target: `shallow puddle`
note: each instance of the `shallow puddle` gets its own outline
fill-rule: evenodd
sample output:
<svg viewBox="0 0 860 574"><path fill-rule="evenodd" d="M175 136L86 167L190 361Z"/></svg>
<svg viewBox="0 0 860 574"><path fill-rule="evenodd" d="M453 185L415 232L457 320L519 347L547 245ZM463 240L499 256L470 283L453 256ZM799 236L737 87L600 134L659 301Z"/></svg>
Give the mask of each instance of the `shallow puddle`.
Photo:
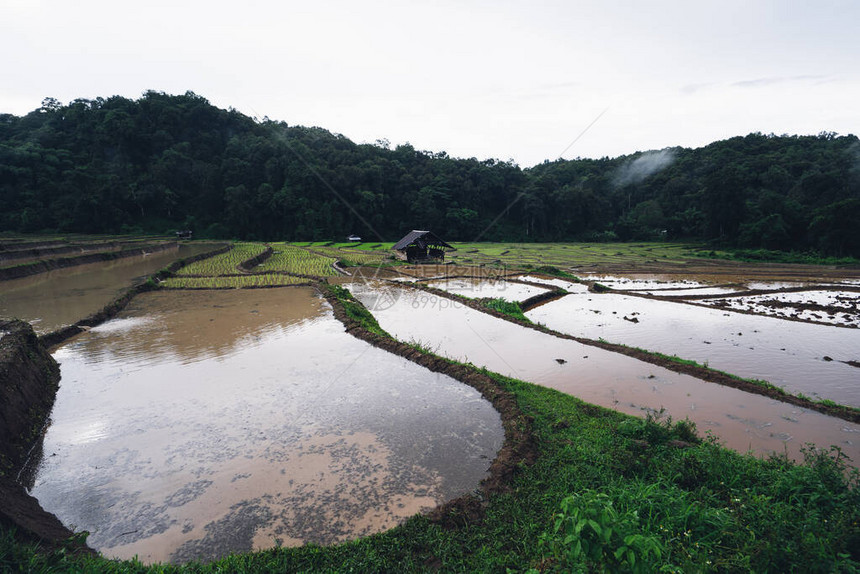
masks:
<svg viewBox="0 0 860 574"><path fill-rule="evenodd" d="M525 284L502 280L451 278L452 279L437 280L429 282L428 286L444 290L451 293L471 298L503 298L508 301L515 301L520 302L539 294L547 292L547 289Z"/></svg>
<svg viewBox="0 0 860 574"><path fill-rule="evenodd" d="M88 542L107 557L128 558L137 555L145 562L208 560L234 552L310 542L325 544L387 530L413 514L475 489L504 440L499 415L474 389L371 346L346 334L326 303L309 288L289 288L246 291L158 292L136 297L121 316L75 338L54 353L61 365L62 379L32 493L66 525L91 532Z"/></svg>
<svg viewBox="0 0 860 574"><path fill-rule="evenodd" d="M569 295L532 310L526 314L533 321L562 332L595 340L600 339L680 357L746 378L766 380L789 391L860 407L860 370L843 362L860 360L860 330L786 321L775 318L749 315L666 301L658 301L617 294L589 294Z"/></svg>
<svg viewBox="0 0 860 574"><path fill-rule="evenodd" d="M37 333L43 334L74 323L100 310L133 285L176 260L213 250L216 246L203 244L190 244L146 255L59 269L23 278L0 282L0 316L16 317L31 323Z"/></svg>
<svg viewBox="0 0 860 574"><path fill-rule="evenodd" d="M524 380L560 390L589 402L639 416L663 409L676 420L687 418L696 423L699 433L712 432L727 446L742 452L750 450L757 453L785 452L797 459L802 459L800 450L806 442L825 447L837 444L855 463L860 460L860 426L812 411L687 376L625 356L525 328L471 309L458 302L415 290L391 286L354 284L351 288L378 320L381 327L402 341L419 343L439 354Z"/></svg>

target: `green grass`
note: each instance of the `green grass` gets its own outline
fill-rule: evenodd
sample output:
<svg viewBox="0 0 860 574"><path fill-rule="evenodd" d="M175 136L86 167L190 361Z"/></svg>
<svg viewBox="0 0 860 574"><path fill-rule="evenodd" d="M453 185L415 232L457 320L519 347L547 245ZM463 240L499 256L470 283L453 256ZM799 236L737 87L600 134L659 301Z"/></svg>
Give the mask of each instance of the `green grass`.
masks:
<svg viewBox="0 0 860 574"><path fill-rule="evenodd" d="M555 267L562 271L566 272L564 268L586 266L596 264L639 264L647 262L680 263L694 257L693 250L702 246L683 243L640 243L452 243L457 250L446 255L446 259L455 262L471 262L475 264L495 264L532 269L548 266Z"/></svg>
<svg viewBox="0 0 860 574"><path fill-rule="evenodd" d="M373 315L359 302L358 302L348 290L338 285L328 285L327 288L330 293L339 300L348 316L354 320L359 322L364 328L373 333L384 336L391 337L388 333L382 329Z"/></svg>
<svg viewBox="0 0 860 574"><path fill-rule="evenodd" d="M524 314L518 302L514 301L508 301L503 298L493 298L491 299L481 299L480 301L483 306L487 308L510 316L525 322L531 322Z"/></svg>
<svg viewBox="0 0 860 574"><path fill-rule="evenodd" d="M732 249L730 250L699 250L694 252L696 257L715 259L724 259L748 262L762 262L796 264L823 265L834 265L855 266L860 265L860 259L852 257L827 257L815 252L789 252L761 249Z"/></svg>
<svg viewBox="0 0 860 574"><path fill-rule="evenodd" d="M571 280L574 281L580 281L579 277L552 265L542 265L544 266L537 267L534 271L542 274Z"/></svg>

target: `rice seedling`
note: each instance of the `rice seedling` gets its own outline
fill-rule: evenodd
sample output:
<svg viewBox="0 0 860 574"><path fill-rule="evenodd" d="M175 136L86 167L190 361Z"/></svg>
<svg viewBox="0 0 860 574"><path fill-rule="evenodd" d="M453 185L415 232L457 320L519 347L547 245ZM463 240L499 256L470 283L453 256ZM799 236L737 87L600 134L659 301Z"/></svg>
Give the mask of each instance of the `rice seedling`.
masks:
<svg viewBox="0 0 860 574"><path fill-rule="evenodd" d="M176 273L180 276L205 276L210 277L237 273L240 264L261 254L267 249L266 245L259 243L243 243L236 243L231 250L225 253L187 265Z"/></svg>
<svg viewBox="0 0 860 574"><path fill-rule="evenodd" d="M274 287L307 283L308 279L288 275L272 273L268 274L257 274L207 277L173 277L166 279L161 283L162 287L173 289L234 289L247 288Z"/></svg>
<svg viewBox="0 0 860 574"><path fill-rule="evenodd" d="M264 272L279 272L318 277L337 276L338 272L334 269L335 258L327 257L300 247L282 243L272 244L274 250L273 255L259 265L253 268L253 273Z"/></svg>

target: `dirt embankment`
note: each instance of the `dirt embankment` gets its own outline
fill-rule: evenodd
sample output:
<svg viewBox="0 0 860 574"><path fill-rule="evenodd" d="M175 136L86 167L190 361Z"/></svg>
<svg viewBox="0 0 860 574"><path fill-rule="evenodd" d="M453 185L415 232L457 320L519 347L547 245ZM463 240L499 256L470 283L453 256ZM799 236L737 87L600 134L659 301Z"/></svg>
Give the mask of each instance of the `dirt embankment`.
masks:
<svg viewBox="0 0 860 574"><path fill-rule="evenodd" d="M424 352L388 337L370 332L356 320L348 316L341 302L322 285L319 290L332 306L335 317L343 323L348 333L374 346L403 357L432 371L448 375L478 390L500 414L505 434L505 441L489 470L489 476L481 482L481 490L484 495L480 499L472 495L465 495L438 507L431 512L430 518L446 526L458 526L462 523L479 520L486 505L487 495L507 491L512 478L522 464L532 464L538 456L538 448L532 432L532 419L522 413L512 394L500 388L494 380L473 367L459 364Z"/></svg>
<svg viewBox="0 0 860 574"><path fill-rule="evenodd" d="M53 405L60 377L58 365L38 339L28 323L18 320L0 320L0 332L6 333L0 340L0 434L3 438L0 442L0 523L7 527L15 527L17 536L23 540L59 545L70 539L74 535L53 515L43 510L37 500L29 495L17 478L31 451L40 444L43 430ZM86 545L79 547L84 551L91 551Z"/></svg>
<svg viewBox="0 0 860 574"><path fill-rule="evenodd" d="M85 264L118 259L142 255L149 253L167 250L177 246L177 242L167 242L118 251L108 251L88 254L72 257L42 260L32 263L0 268L0 281L21 278L57 269L71 267Z"/></svg>
<svg viewBox="0 0 860 574"><path fill-rule="evenodd" d="M254 267L262 263L271 257L273 253L273 249L271 245L267 245L265 250L260 254L240 263L237 267L238 270L243 273L250 273Z"/></svg>
<svg viewBox="0 0 860 574"><path fill-rule="evenodd" d="M561 289L554 289L554 290L543 292L528 298L519 303L520 307L523 312L529 311L535 308L565 296L567 292Z"/></svg>

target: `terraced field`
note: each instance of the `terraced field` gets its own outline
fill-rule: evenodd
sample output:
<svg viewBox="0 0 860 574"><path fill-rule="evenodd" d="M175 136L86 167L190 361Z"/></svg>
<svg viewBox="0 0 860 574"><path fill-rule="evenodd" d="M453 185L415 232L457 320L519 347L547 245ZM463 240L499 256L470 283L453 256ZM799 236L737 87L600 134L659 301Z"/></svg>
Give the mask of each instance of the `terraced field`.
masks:
<svg viewBox="0 0 860 574"><path fill-rule="evenodd" d="M258 243L238 243L229 251L210 258L195 262L180 269L176 275L188 277L210 277L225 276L239 273L239 265L263 253L267 249L266 245Z"/></svg>
<svg viewBox="0 0 860 574"><path fill-rule="evenodd" d="M323 256L303 248L285 243L272 243L273 255L251 270L255 273L281 272L320 277L335 276L339 273L333 268L336 258Z"/></svg>
<svg viewBox="0 0 860 574"><path fill-rule="evenodd" d="M170 277L161 282L162 287L176 289L230 289L272 287L305 284L312 280L340 275L334 267L335 259L301 247L285 243L262 244L258 243L236 243L230 251L210 258L192 263L179 270L174 277ZM271 247L271 255L255 266L252 262L265 253Z"/></svg>
<svg viewBox="0 0 860 574"><path fill-rule="evenodd" d="M153 447L172 446L163 456L197 478L178 491L169 483L166 502L149 503L141 492L86 491L75 478L85 513L93 514L93 505L139 504L135 510L118 512L124 524L111 531L93 529L92 545L113 534L106 546L123 547L115 560L27 542L3 521L0 525L0 571L56 572L485 571L637 571L681 572L764 571L856 571L860 565L860 491L857 486L856 423L842 417L817 425L827 415L793 402L702 379L716 349L763 357L766 321L778 335L791 330L774 318L753 317L755 324L733 322L712 336L693 325L689 336L674 319L712 311L680 301L706 289L743 284L751 290L791 282L825 286L858 284L860 269L723 262L697 258L697 252L682 244L457 244L444 265L404 265L388 269L356 269L336 285L325 285L334 258L345 264L391 264L391 244L236 244L229 252L187 266L173 276L159 264L135 301L114 322L81 328L67 352L97 351L112 336L124 353L162 346L167 356L247 343L248 361L230 373L220 361L207 372L182 379L204 383L199 393L187 385L165 384L167 369L120 364L104 381L113 391L129 393L115 377L138 373L154 399L190 398L182 413L201 412L202 441L162 426L163 408L148 416L133 406L149 395L129 395L127 403L116 402L115 420L134 414L133 435L155 420ZM508 435L484 490L387 531L328 548L306 543L303 532L286 535L271 528L274 506L289 513L311 499L304 485L312 481L326 488L324 500L292 523L301 530L314 525L366 525L332 506L343 491L337 481L342 469L364 473L344 502L371 501L369 518L400 519L416 511L405 498L375 501L364 486L378 480L379 458L389 456L370 430L384 437L403 437L408 453L404 485L416 485L416 456L459 464L460 453L487 465L493 456L449 442L462 436L472 443L473 430L452 436L448 407L438 404L438 373L448 373L492 397ZM387 284L380 280L457 276L454 286L526 271L529 283L550 282L543 267L554 266L611 288L587 292L585 283L562 282L569 294L531 310L519 322L491 312L479 301L439 295L428 287ZM435 371L433 383L415 379L442 416L429 415L411 388L396 390L391 382L412 381L375 360L358 363L338 348L331 355L352 362L330 373L295 370L299 357L327 367L332 340L359 337L380 349L350 344L359 354L388 351ZM216 446L212 459L227 460L223 492L248 492L262 484L257 499L231 506L228 514L211 523L206 489L215 494L216 475L195 473L208 461L192 451L211 437ZM130 545L152 534L191 535L195 528L205 536L176 555L176 565L122 560L139 552ZM836 368L854 376L857 344L841 342L857 330L839 328L841 352L834 343L809 357L815 375ZM163 472L159 459L130 449L123 438L118 455L83 458L82 472L95 477L93 461L105 460L108 480L114 480L121 463L138 476L150 462ZM250 307L262 300L285 314L272 348L261 337L243 336L239 329L269 320ZM67 429L76 446L106 445L103 409ZM320 278L319 288L238 292L148 292L161 278L160 286L176 289L228 289L294 285ZM317 293L322 291L332 309L329 321L303 321L303 311L293 316L306 330L292 332L291 311L303 305L293 295L329 314ZM726 450L719 435L738 429L738 450L751 450L752 440L774 443L772 459ZM366 425L355 431L326 430L338 409ZM415 432L442 421L444 434L427 447L416 447ZM249 467L245 440L284 468ZM325 416L324 436L305 434L304 419L318 410ZM300 406L288 377L307 382L311 409ZM754 361L762 366L785 362L792 346L768 342L777 358ZM303 460L285 458L277 448L300 436ZM805 298L802 303L833 308L846 302L842 293L827 300ZM688 356L673 338L698 344L709 355ZM183 562L205 556L207 549L232 553L211 563ZM174 341L164 348L166 312L174 313ZM642 348L624 347L624 336L646 332ZM656 362L660 334L676 355ZM255 404L236 382L268 392ZM68 456L68 449L48 447L51 465ZM211 432L232 409L244 418ZM67 354L61 388L74 389ZM202 409L220 385L228 398ZM162 517L188 503L187 518ZM712 323L734 317L734 310L720 309ZM206 361L188 361L176 369L199 368ZM269 419L279 421L273 430L254 426ZM550 318L570 318L549 332ZM149 313L142 309L147 299L160 301ZM225 299L233 299L234 317L225 312ZM822 340L817 336L795 336L799 343ZM660 292L677 285L677 300ZM204 329L211 344L202 345L197 334ZM299 496L285 500L289 485ZM366 374L369 387L354 386ZM691 368L668 370L669 362ZM384 410L366 409L360 399ZM403 410L418 404L420 414ZM466 405L458 392L454 405Z"/></svg>

